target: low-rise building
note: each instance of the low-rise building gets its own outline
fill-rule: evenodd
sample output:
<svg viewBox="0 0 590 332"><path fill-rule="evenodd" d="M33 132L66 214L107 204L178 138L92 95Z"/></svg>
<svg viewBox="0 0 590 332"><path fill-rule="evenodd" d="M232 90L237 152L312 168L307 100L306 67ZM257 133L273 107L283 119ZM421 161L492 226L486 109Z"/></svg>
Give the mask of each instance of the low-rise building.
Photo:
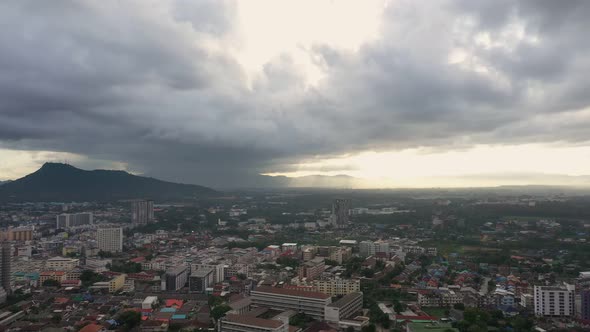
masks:
<svg viewBox="0 0 590 332"><path fill-rule="evenodd" d="M256 317L245 315L228 314L220 320L219 331L222 332L289 332L289 327L288 323L280 320L258 318Z"/></svg>
<svg viewBox="0 0 590 332"><path fill-rule="evenodd" d="M40 273L39 277L39 281L41 285L46 281L51 279L57 281L61 284L61 282L66 280L66 272L64 271L44 271Z"/></svg>
<svg viewBox="0 0 590 332"><path fill-rule="evenodd" d="M361 292L349 293L351 294L346 295L337 301L333 303L327 305L325 309L325 320L329 322L337 323L344 319L351 318L353 315L361 310L363 305L363 293Z"/></svg>
<svg viewBox="0 0 590 332"><path fill-rule="evenodd" d="M96 282L89 288L98 290L102 289L106 290L110 293L114 293L123 289L125 285L126 275L124 274L120 274L118 275L114 275L111 279L107 281Z"/></svg>
<svg viewBox="0 0 590 332"><path fill-rule="evenodd" d="M323 320L325 315L325 307L331 303L331 296L323 293L280 288L265 286L261 286L251 292L252 302L253 304L281 310L292 310L306 314L318 320Z"/></svg>
<svg viewBox="0 0 590 332"><path fill-rule="evenodd" d="M51 257L53 258L49 258L46 262L46 269L49 270L64 271L68 271L73 269L77 266L78 266L80 262L79 259L59 257Z"/></svg>

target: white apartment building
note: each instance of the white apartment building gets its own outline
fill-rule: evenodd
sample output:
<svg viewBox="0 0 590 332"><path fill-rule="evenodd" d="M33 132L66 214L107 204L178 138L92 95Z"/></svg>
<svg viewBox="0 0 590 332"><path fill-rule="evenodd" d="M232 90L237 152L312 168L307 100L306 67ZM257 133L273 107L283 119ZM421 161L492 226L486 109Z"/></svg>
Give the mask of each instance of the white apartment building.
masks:
<svg viewBox="0 0 590 332"><path fill-rule="evenodd" d="M106 252L122 252L123 248L123 229L120 227L112 227L108 228L97 228L97 243L99 250Z"/></svg>
<svg viewBox="0 0 590 332"><path fill-rule="evenodd" d="M558 286L534 286L534 311L537 316L566 317L574 316L575 312L575 285L565 284Z"/></svg>
<svg viewBox="0 0 590 332"><path fill-rule="evenodd" d="M389 243L384 241L378 241L374 242L370 241L361 241L359 244L359 253L361 257L366 257L373 256L377 253L383 252L385 253L389 253L390 249L389 247Z"/></svg>

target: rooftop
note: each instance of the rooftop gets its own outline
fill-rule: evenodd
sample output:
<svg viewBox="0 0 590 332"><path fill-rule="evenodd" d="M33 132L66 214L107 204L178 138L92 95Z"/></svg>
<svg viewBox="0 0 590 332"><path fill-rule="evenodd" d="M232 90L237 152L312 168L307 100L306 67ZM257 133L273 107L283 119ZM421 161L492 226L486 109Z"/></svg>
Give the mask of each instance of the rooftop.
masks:
<svg viewBox="0 0 590 332"><path fill-rule="evenodd" d="M258 318L250 316L231 314L227 314L224 321L227 321L246 325L266 328L270 328L275 329L281 327L284 323L278 320L274 320Z"/></svg>
<svg viewBox="0 0 590 332"><path fill-rule="evenodd" d="M437 323L439 322L432 323L412 322L408 323L407 330L411 332L434 332L455 331L459 330L452 328L451 324L445 323Z"/></svg>
<svg viewBox="0 0 590 332"><path fill-rule="evenodd" d="M204 277L214 272L212 268L201 268L191 274L192 277Z"/></svg>
<svg viewBox="0 0 590 332"><path fill-rule="evenodd" d="M360 296L362 298L363 293L359 292L355 292L347 294L340 299L335 302L328 305L330 307L334 307L339 308L343 307L351 302Z"/></svg>
<svg viewBox="0 0 590 332"><path fill-rule="evenodd" d="M267 286L260 286L254 290L254 292L269 293L280 295L291 296L303 297L319 299L329 299L330 295L318 292L306 291L290 289L279 288Z"/></svg>

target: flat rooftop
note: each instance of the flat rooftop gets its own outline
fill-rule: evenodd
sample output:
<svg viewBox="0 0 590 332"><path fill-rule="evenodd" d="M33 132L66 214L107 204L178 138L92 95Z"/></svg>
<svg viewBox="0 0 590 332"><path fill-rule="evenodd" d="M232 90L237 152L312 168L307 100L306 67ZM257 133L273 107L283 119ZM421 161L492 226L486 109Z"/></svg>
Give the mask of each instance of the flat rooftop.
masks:
<svg viewBox="0 0 590 332"><path fill-rule="evenodd" d="M261 286L253 290L253 292L257 292L274 294L279 295L290 296L303 297L319 299L329 299L330 295L323 293L310 291L306 291L293 289L288 289L266 286Z"/></svg>
<svg viewBox="0 0 590 332"><path fill-rule="evenodd" d="M343 307L351 302L360 296L362 298L363 293L359 292L353 292L355 293L350 293L344 296L340 299L335 302L328 305L330 307L334 307L339 308Z"/></svg>
<svg viewBox="0 0 590 332"><path fill-rule="evenodd" d="M252 326L259 327L275 329L281 327L284 323L278 320L274 320L268 319L258 318L251 316L239 315L233 314L229 314L225 316L225 321Z"/></svg>

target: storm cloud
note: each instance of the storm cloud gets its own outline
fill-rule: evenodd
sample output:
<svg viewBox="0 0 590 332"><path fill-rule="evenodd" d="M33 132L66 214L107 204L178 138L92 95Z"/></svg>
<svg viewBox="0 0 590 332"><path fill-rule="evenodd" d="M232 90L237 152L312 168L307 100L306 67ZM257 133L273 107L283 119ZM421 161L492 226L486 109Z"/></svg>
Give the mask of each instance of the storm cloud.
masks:
<svg viewBox="0 0 590 332"><path fill-rule="evenodd" d="M419 147L446 149L464 148L477 144L508 144L540 142L578 145L589 140L590 44L585 33L590 30L590 3L586 1L391 1L383 10L378 37L353 50L320 43L304 50L323 76L310 86L293 56L287 53L269 60L257 77L251 78L235 56L240 40L235 2L229 1L5 1L0 3L0 148L53 151L80 154L92 159L126 163L130 170L172 180L218 186L254 185L260 173L292 170L297 161L369 150L378 151Z"/></svg>

